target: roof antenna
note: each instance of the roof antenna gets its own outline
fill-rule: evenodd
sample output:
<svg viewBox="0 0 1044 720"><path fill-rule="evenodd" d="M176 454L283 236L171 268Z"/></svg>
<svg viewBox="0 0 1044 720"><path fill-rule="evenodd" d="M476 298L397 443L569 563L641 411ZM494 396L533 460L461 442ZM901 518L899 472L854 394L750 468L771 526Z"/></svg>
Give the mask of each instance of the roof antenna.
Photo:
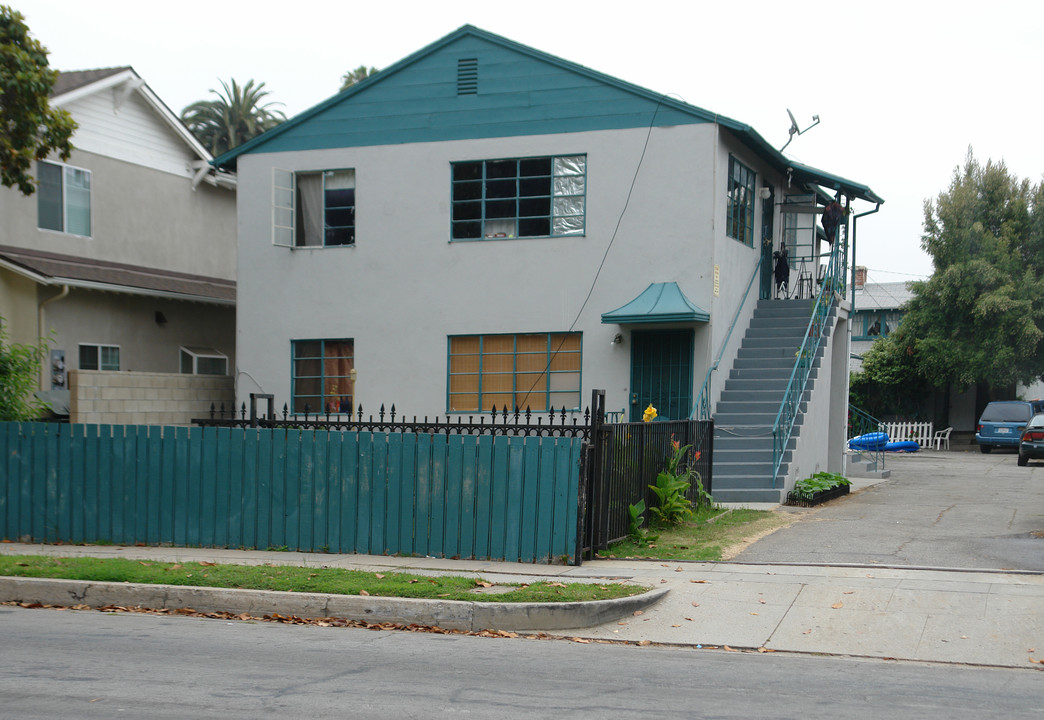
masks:
<svg viewBox="0 0 1044 720"><path fill-rule="evenodd" d="M813 123L803 130L800 130L796 120L793 114L788 107L787 112L791 122L789 130L789 138L787 142L780 150L781 154L793 139L795 135L801 135L820 123L820 119L818 115L813 115Z"/></svg>

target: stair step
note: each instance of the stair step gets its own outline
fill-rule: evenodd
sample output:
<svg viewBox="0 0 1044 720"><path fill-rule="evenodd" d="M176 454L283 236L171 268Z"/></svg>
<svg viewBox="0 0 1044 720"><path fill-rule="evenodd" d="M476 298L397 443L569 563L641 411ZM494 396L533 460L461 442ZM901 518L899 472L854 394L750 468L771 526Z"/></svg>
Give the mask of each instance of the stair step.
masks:
<svg viewBox="0 0 1044 720"><path fill-rule="evenodd" d="M783 504L783 493L780 489L724 489L719 493L716 489L713 495L716 502L744 505L745 504L766 503Z"/></svg>

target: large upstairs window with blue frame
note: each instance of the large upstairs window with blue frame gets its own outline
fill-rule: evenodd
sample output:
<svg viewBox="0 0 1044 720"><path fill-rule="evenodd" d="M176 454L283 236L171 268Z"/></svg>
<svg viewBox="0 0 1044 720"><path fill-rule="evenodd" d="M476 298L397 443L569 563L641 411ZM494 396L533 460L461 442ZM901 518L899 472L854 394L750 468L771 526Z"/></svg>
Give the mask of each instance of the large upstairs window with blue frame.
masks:
<svg viewBox="0 0 1044 720"><path fill-rule="evenodd" d="M581 235L585 233L586 155L573 155L459 162L452 164L452 220L451 239L457 240L508 239L524 237L547 237Z"/></svg>
<svg viewBox="0 0 1044 720"><path fill-rule="evenodd" d="M726 231L727 235L753 248L755 194L755 172L730 155L728 177Z"/></svg>

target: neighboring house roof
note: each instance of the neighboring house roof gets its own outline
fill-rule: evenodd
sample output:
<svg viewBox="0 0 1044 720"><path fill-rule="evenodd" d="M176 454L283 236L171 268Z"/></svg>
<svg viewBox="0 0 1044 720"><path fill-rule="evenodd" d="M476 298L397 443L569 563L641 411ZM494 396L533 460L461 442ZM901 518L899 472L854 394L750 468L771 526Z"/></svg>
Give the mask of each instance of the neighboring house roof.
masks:
<svg viewBox="0 0 1044 720"><path fill-rule="evenodd" d="M856 311L871 310L892 310L901 308L913 297L913 293L908 282L891 282L887 283L867 283L861 288L855 288L854 305Z"/></svg>
<svg viewBox="0 0 1044 720"><path fill-rule="evenodd" d="M602 314L602 323L631 324L665 323L670 322L708 322L710 317L708 312L700 308L689 300L675 282L650 283L649 287L631 301L618 309Z"/></svg>
<svg viewBox="0 0 1044 720"><path fill-rule="evenodd" d="M778 169L873 203L884 202L867 186L793 162L767 143L751 126L593 70L474 27L467 25L214 160L215 167L232 168L240 155L253 152L273 152L556 133L714 122L732 132L757 155Z"/></svg>
<svg viewBox="0 0 1044 720"><path fill-rule="evenodd" d="M57 97L94 83L109 77L133 70L129 65L120 67L108 68L78 71L61 71L50 93L51 98Z"/></svg>
<svg viewBox="0 0 1044 720"><path fill-rule="evenodd" d="M0 245L0 265L41 284L55 286L66 285L79 288L101 290L120 293L160 297L225 305L235 305L236 286L234 281L52 253Z"/></svg>
<svg viewBox="0 0 1044 720"><path fill-rule="evenodd" d="M211 163L213 157L178 117L149 87L130 65L111 68L60 72L50 96L51 105L62 108L86 96L108 90L113 93L114 110L118 110L131 93L138 93L159 117L192 152L199 160L193 164L193 187L206 177L210 183L235 188L235 176L229 173L215 170Z"/></svg>

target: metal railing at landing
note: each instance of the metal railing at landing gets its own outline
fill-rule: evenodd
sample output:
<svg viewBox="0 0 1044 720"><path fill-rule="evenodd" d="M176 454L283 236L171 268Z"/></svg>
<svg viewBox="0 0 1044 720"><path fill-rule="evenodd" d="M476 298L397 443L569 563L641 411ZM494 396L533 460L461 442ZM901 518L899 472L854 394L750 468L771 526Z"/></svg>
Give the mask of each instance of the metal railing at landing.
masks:
<svg viewBox="0 0 1044 720"><path fill-rule="evenodd" d="M712 375L718 368L743 309L746 305L749 294L755 279L758 275L761 268L762 259L760 257L755 265L746 289L730 325L725 338L720 347L715 361L708 370L693 409L691 419L698 420L711 420L711 404L710 399Z"/></svg>
<svg viewBox="0 0 1044 720"><path fill-rule="evenodd" d="M821 347L828 319L839 300L845 293L845 255L843 249L847 244L847 229L843 226L845 236L834 243L820 289L801 345L796 354L796 361L773 426L773 466L772 488L777 487L779 473L786 447L789 443L810 373Z"/></svg>
<svg viewBox="0 0 1044 720"><path fill-rule="evenodd" d="M884 432L886 428L886 424L862 410L849 403L848 408L848 440L871 433ZM874 463L873 471L885 470L885 455L882 444L868 444L866 449L861 448L855 451L869 462Z"/></svg>

